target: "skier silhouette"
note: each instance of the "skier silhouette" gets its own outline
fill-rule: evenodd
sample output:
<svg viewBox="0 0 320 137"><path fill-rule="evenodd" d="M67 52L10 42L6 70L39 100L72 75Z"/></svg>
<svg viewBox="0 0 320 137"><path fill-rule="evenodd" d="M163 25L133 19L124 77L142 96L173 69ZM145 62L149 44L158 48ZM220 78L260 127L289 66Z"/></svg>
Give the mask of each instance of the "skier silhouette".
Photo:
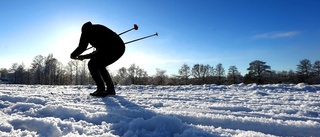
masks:
<svg viewBox="0 0 320 137"><path fill-rule="evenodd" d="M80 39L79 45L71 54L71 59L79 59L77 60L89 59L88 66L90 73L97 86L97 90L89 95L95 96L99 96L116 95L114 85L111 78L109 73L106 68L109 65L113 63L119 59L123 55L125 51L125 45L121 38L114 32L110 29L105 26L98 24L93 24L90 22L86 22L82 27L82 33ZM84 55L80 55L87 49L89 42L97 50L89 54ZM105 83L107 86L107 90L105 90Z"/></svg>

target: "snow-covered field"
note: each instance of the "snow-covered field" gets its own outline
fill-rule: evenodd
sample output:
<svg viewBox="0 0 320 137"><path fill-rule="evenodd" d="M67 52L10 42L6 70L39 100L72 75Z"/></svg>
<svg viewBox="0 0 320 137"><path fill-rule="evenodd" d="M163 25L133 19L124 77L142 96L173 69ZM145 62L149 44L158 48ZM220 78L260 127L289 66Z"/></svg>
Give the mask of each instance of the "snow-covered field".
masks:
<svg viewBox="0 0 320 137"><path fill-rule="evenodd" d="M203 136L316 136L320 136L320 85L315 85L311 86L303 84L291 85L280 84L274 85L257 85L253 84L249 85L240 84L227 86L210 85L194 86L190 85L184 86L117 86L117 96L102 98L87 95L95 90L95 86L54 86L32 85L0 85L0 136L47 136L51 137L60 136L108 136L145 137L155 136L159 137L172 136L180 137Z"/></svg>

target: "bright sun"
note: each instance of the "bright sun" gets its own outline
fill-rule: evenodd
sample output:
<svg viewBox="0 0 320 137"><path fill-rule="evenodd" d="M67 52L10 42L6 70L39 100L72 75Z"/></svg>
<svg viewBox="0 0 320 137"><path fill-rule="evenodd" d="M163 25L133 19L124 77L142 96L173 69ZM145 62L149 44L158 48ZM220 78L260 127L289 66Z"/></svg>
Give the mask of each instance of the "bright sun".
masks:
<svg viewBox="0 0 320 137"><path fill-rule="evenodd" d="M56 58L65 65L70 61L70 55L73 50L78 46L79 38L80 40L81 31L78 26L74 26L76 27L66 27L64 30L60 31L59 32L52 40L52 43L50 43L49 50L54 56Z"/></svg>

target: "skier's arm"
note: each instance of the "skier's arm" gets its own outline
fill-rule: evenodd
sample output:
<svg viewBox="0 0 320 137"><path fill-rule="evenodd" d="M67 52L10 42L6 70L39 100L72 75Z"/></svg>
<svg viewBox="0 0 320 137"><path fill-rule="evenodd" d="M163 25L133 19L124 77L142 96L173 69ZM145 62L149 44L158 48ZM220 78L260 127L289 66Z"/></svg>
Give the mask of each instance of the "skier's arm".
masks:
<svg viewBox="0 0 320 137"><path fill-rule="evenodd" d="M96 53L96 51L93 52L85 55L81 55L76 58L80 60L86 59L89 59L93 57Z"/></svg>
<svg viewBox="0 0 320 137"><path fill-rule="evenodd" d="M70 57L73 59L77 59L77 55L78 56L85 51L89 43L89 41L88 34L87 34L83 32L81 35L79 45L76 49L72 52Z"/></svg>

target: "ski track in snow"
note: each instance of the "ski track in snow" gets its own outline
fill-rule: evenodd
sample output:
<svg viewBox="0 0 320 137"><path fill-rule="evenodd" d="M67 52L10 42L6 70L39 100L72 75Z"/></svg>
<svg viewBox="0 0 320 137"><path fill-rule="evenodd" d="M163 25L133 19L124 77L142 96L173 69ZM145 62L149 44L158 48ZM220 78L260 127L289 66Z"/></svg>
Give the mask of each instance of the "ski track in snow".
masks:
<svg viewBox="0 0 320 137"><path fill-rule="evenodd" d="M0 85L0 86L0 136L46 136L50 137L63 136L119 136L130 137L134 136L143 137L148 137L152 136L159 137L173 136L178 137L205 136L236 136L240 137L255 136L320 136L320 85L290 84L258 85L252 84L248 85L242 84L225 86L213 85L204 85L198 86L194 85L178 86L144 86L136 85L116 87L117 95L103 98L87 95L95 90L95 86L71 86L27 85Z"/></svg>

